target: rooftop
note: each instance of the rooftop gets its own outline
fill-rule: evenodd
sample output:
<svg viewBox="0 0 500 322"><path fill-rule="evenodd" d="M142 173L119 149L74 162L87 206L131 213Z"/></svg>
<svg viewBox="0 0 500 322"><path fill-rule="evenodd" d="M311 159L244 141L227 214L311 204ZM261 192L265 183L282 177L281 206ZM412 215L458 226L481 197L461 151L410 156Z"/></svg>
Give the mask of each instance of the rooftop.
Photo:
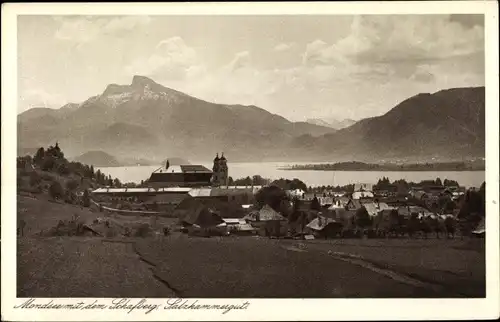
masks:
<svg viewBox="0 0 500 322"><path fill-rule="evenodd" d="M164 166L160 167L152 173L212 173L212 171L202 165L169 165L168 169Z"/></svg>
<svg viewBox="0 0 500 322"><path fill-rule="evenodd" d="M106 194L109 193L125 193L129 194L139 193L137 194L144 193L188 193L192 188L178 187L169 187L167 188L161 188L157 189L153 188L99 188L91 192L94 193Z"/></svg>
<svg viewBox="0 0 500 322"><path fill-rule="evenodd" d="M250 191L254 194L262 187L260 186L223 186L221 187L210 187L194 188L189 191L189 195L196 197L222 196L231 195L229 194L233 193L239 194L246 191Z"/></svg>

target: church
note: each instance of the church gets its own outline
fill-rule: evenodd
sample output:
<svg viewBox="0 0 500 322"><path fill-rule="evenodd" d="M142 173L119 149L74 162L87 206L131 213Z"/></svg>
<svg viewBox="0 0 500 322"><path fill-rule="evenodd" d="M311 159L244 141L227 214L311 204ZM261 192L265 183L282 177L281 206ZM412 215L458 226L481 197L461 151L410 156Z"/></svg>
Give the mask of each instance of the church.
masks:
<svg viewBox="0 0 500 322"><path fill-rule="evenodd" d="M213 160L213 166L211 170L202 165L183 164L179 165L171 165L167 159L165 165L155 170L151 175L146 185L153 188L176 187L216 187L227 186L228 182L228 170L227 159L222 152L220 158L218 152Z"/></svg>
<svg viewBox="0 0 500 322"><path fill-rule="evenodd" d="M165 211L174 209L182 200L190 197L202 200L214 199L231 203L240 204L250 204L254 202L254 196L262 186L228 186L228 169L227 160L223 153L219 156L218 152L213 160L213 166L211 170L202 165L183 164L179 165L173 165L167 160L164 165L153 172L143 187L137 188L101 188L92 192L93 196L102 201L110 199L113 200L118 199L138 198L148 205L153 203Z"/></svg>

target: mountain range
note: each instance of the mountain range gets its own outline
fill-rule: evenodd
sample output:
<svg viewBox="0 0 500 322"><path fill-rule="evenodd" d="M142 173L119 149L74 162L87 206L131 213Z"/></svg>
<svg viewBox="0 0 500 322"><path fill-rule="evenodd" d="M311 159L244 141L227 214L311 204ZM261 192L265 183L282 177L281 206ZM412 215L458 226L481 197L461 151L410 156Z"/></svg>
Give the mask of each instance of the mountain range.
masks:
<svg viewBox="0 0 500 322"><path fill-rule="evenodd" d="M425 157L436 156L451 158L469 156L484 156L484 125L485 109L484 88L459 88L441 91L433 94L420 94L408 99L381 116L361 120L350 126L336 130L332 124L328 126L306 122L293 122L256 106L214 104L163 86L144 76L134 76L131 85L109 84L103 93L92 97L80 104L68 104L59 109L33 108L18 115L18 153L33 151L38 147L53 144L58 141L66 155L75 157L89 151L104 151L120 160L134 158L141 158L160 162L173 155L188 159L207 160L213 158L216 152L222 152L233 161L285 160L302 161L328 161L349 159L366 160L382 157L387 159L405 156Z"/></svg>
<svg viewBox="0 0 500 322"><path fill-rule="evenodd" d="M347 119L339 120L333 117L327 117L325 118L311 118L306 120L307 123L323 126L330 127L336 130L342 129L350 126L356 123L356 121L351 119Z"/></svg>
<svg viewBox="0 0 500 322"><path fill-rule="evenodd" d="M402 159L407 161L439 159L444 160L459 160L464 158L485 157L485 90L483 86L472 88L456 88L440 91L433 94L427 93L419 94L402 102L385 114L380 116L360 120L353 125L331 134L327 134L317 137L309 135L302 135L294 140L294 147L301 151L309 147L311 154L326 157L332 154L342 155L344 160L387 160Z"/></svg>

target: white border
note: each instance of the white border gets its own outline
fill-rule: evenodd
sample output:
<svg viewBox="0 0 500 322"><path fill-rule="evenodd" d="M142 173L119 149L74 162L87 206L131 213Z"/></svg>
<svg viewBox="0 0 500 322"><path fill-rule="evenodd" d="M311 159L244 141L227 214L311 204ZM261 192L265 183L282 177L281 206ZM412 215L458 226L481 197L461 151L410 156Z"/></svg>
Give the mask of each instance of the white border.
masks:
<svg viewBox="0 0 500 322"><path fill-rule="evenodd" d="M498 215L499 211L498 132L498 87L498 9L496 1L450 1L390 2L289 3L193 3L147 4L131 3L121 4L89 3L85 4L11 3L2 5L2 137L2 157L1 161L2 177L2 264L2 320L74 321L81 320L124 320L128 321L159 320L328 320L336 319L349 320L370 320L463 319L493 319L499 317L499 224ZM16 16L22 14L54 15L61 14L93 15L97 14L116 15L142 14L155 15L211 15L216 14L229 15L338 14L446 14L451 13L485 14L486 46L486 136L487 224L487 299L438 299L432 300L396 299L392 300L374 299L278 300L274 299L252 300L248 310L223 314L217 311L159 311L147 315L137 311L131 313L93 310L85 313L51 310L12 310L13 306L20 303L16 299L16 239L15 235L16 215L16 180L15 161L17 138L16 128L17 102L17 29ZM233 299L222 302L240 304L241 300ZM221 302L220 300L208 300L205 304ZM69 301L59 298L58 302Z"/></svg>

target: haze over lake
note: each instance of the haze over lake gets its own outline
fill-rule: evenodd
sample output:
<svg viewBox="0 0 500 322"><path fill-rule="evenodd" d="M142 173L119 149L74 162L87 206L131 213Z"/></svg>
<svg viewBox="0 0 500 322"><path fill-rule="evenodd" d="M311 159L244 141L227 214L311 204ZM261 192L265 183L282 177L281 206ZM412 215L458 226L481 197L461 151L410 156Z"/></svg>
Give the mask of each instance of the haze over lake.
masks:
<svg viewBox="0 0 500 322"><path fill-rule="evenodd" d="M419 182L426 179L435 179L439 177L442 180L449 179L458 181L460 185L467 187L479 187L485 179L485 171L422 171L414 172L406 171L402 172L382 171L320 171L298 170L279 170L280 167L288 166L294 164L314 164L312 163L280 162L253 162L251 163L228 163L229 175L234 179L257 175L267 178L275 179L284 178L292 179L297 178L303 181L309 186L336 185L344 185L358 182L369 183L376 183L380 177L387 177L392 181L399 179L404 179L407 181ZM123 182L131 182L140 183L141 180L146 180L154 170L160 167L160 164L155 166L139 166L111 167L99 168L102 172L118 178ZM208 162L204 162L203 165L209 168L213 167Z"/></svg>

